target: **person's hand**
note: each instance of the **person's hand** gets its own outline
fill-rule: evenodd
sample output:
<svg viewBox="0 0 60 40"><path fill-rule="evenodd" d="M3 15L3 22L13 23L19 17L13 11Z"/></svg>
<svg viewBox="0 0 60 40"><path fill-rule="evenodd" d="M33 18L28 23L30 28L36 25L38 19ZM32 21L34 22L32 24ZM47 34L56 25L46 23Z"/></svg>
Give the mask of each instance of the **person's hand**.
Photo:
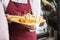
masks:
<svg viewBox="0 0 60 40"><path fill-rule="evenodd" d="M43 26L46 21L46 19L45 21L44 19L40 21L40 25L38 26Z"/></svg>
<svg viewBox="0 0 60 40"><path fill-rule="evenodd" d="M12 23L9 19L12 17L8 14L6 14L6 16L8 23Z"/></svg>
<svg viewBox="0 0 60 40"><path fill-rule="evenodd" d="M44 22L41 22L39 26L43 26L44 24Z"/></svg>

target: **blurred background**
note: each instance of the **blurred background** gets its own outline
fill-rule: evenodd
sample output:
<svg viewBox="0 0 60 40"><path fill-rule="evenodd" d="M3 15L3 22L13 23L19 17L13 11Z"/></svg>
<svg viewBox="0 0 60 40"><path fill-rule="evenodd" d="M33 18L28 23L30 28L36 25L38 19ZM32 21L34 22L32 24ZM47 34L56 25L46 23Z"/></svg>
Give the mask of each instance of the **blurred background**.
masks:
<svg viewBox="0 0 60 40"><path fill-rule="evenodd" d="M41 34L39 37L38 35L37 38L39 40L58 40L58 33L57 20L57 0L41 0L41 5L44 15L43 15L46 20L48 26L46 27L48 27L47 30L49 32ZM42 37L41 36L42 35Z"/></svg>

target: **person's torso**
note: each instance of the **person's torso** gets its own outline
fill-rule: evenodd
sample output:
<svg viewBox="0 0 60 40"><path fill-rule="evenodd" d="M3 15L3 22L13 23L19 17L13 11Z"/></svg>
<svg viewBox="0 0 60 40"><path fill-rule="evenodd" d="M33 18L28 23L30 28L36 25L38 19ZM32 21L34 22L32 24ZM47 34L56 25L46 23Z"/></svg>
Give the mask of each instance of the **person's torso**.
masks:
<svg viewBox="0 0 60 40"><path fill-rule="evenodd" d="M26 27L24 27L16 23L11 23L11 24L9 24L9 33L10 33L10 40L36 40L36 33L35 32L30 32L30 31L28 31L28 29ZM18 3L14 1L10 1L6 9L6 13L11 14L11 15L15 15L15 13L16 13L16 15L18 15L18 13L17 12L20 12L20 14L19 14L21 16L21 15L24 15L25 13L31 13L31 6L30 6L29 0L28 1L26 5L25 3L19 3L19 2ZM14 8L16 8L14 9ZM16 11L18 11L16 12ZM13 10L13 11L12 11Z"/></svg>
<svg viewBox="0 0 60 40"><path fill-rule="evenodd" d="M20 15L20 16L26 14L26 13L32 13L32 10L31 10L30 0L27 0L27 2L22 1L22 2L19 2L19 0L18 1L10 0L10 1L6 9L6 13L8 13L12 15L12 14L14 15L16 13L17 15ZM10 12L11 10L13 10L13 12ZM19 13L15 12L18 11ZM17 10L15 11L15 10Z"/></svg>

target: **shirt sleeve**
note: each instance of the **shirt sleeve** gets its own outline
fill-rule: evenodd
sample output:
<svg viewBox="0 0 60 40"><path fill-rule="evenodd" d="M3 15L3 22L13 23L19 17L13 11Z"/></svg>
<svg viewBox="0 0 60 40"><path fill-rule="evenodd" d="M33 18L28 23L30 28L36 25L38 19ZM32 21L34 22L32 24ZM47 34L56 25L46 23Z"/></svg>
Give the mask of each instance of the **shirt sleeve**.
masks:
<svg viewBox="0 0 60 40"><path fill-rule="evenodd" d="M7 7L10 0L2 0L2 3L4 7L4 9L5 11Z"/></svg>
<svg viewBox="0 0 60 40"><path fill-rule="evenodd" d="M30 0L30 2L32 10L33 15L39 15L37 16L43 15L43 13L41 7L41 0Z"/></svg>
<svg viewBox="0 0 60 40"><path fill-rule="evenodd" d="M0 40L9 40L9 36L8 29L8 25L4 12L3 6L0 0Z"/></svg>

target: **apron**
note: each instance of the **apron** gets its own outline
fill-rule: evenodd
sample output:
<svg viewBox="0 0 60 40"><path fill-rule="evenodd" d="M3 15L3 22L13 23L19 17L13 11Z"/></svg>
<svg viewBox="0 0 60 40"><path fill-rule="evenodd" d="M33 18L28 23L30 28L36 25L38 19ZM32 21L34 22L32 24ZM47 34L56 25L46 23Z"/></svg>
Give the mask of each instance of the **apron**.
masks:
<svg viewBox="0 0 60 40"><path fill-rule="evenodd" d="M13 23L9 23L9 30L10 40L36 40L36 33L34 32L30 32L29 29L20 24L12 22ZM26 4L14 2L10 0L10 1L7 8L5 12L11 15L17 15L22 16L27 13L31 13L32 14L31 10L30 1L31 0L28 0L28 4Z"/></svg>

